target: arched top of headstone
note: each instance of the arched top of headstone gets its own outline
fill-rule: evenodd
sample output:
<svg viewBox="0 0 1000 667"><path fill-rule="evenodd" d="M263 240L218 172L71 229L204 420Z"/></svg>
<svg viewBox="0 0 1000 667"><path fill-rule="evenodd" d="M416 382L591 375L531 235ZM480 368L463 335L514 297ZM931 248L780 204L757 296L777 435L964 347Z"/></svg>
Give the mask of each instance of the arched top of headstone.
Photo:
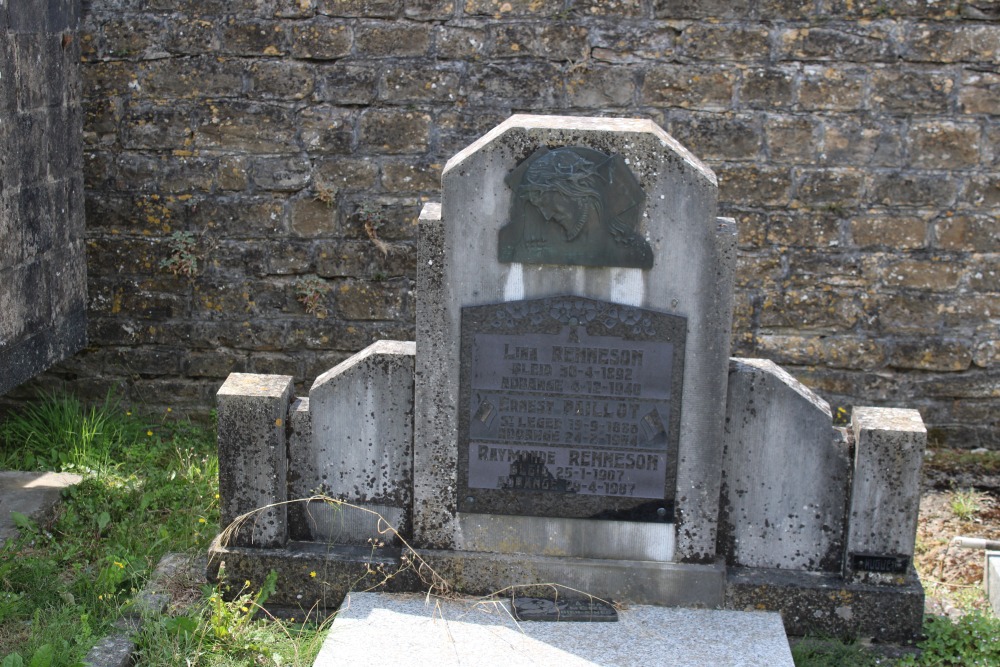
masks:
<svg viewBox="0 0 1000 667"><path fill-rule="evenodd" d="M452 157L445 166L444 175L456 169L471 156L482 151L508 133L521 130L532 139L567 145L586 142L586 136L633 135L637 141L644 136L646 140L658 143L664 151L676 155L681 162L700 175L714 187L719 183L714 172L654 122L647 119L636 119L518 114L512 116Z"/></svg>

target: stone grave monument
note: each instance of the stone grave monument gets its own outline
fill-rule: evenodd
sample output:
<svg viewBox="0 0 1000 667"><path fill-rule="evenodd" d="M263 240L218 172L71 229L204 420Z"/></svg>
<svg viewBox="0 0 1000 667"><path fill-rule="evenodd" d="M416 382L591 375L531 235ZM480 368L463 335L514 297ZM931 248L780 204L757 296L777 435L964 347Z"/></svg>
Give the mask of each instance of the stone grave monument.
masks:
<svg viewBox="0 0 1000 667"><path fill-rule="evenodd" d="M734 220L718 217L715 174L652 121L515 115L452 158L444 168L441 204L426 204L420 216L416 342L377 342L316 379L307 397L294 398L291 377L232 374L218 393L222 525L244 518L212 545L211 576L224 560L227 576L260 582L271 568L280 573L275 603L336 606L348 590L416 591L430 584L467 594L510 593L551 596L553 584L608 600L655 605L780 611L788 633L870 637L883 641L911 641L920 631L924 593L912 565L925 430L916 410L857 407L850 428L834 427L828 404L768 360L729 358L736 233Z"/></svg>

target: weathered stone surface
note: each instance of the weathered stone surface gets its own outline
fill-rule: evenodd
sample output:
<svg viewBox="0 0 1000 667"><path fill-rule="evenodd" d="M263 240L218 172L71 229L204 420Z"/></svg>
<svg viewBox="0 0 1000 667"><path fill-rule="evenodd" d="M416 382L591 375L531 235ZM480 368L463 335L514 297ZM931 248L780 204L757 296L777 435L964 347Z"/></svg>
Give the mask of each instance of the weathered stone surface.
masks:
<svg viewBox="0 0 1000 667"><path fill-rule="evenodd" d="M83 99L88 216L93 242L90 271L103 286L115 278L119 250L144 247L137 237L167 240L191 218L196 235L213 223L198 252L219 250L234 282L274 270L294 295L294 283L343 231L352 241L365 239L353 211L365 201L432 196L399 164L438 165L515 111L649 117L675 134L720 175L723 212L740 220L741 248L763 261L782 260L786 270L740 286L737 341L754 340L778 319L762 305L787 288L779 280L799 281L800 249L811 249L834 265L845 251L878 256L857 294L887 289L881 270L928 247L962 268L956 288L921 306L916 325L863 304L867 320L822 323L831 340L860 336L890 343L914 330L941 338L946 329L932 326L933 306L950 325L996 328L986 307L998 288L989 256L992 239L979 221L995 219L1000 132L997 127L996 12L984 4L823 0L819 3L761 0L736 2L539 2L388 0L202 0L94 0L69 48L62 49L63 28L38 36L48 13L22 12L10 23L14 4L1 13L3 80L16 85L0 86L1 140L15 134L20 158L0 166L0 209L9 210L11 185L62 166L66 141L52 120L76 122L70 113L39 112ZM99 305L102 332L110 345L199 331L190 343L204 350L225 341L263 344L251 337L159 296L162 308L146 299L122 299L117 313ZM315 180L289 200L287 189L263 190L250 179L255 158L301 157L313 162ZM385 272L368 252L348 262L345 244L323 270L344 278L413 274L413 257L388 260ZM372 342L339 321L342 338L307 335L294 367L304 368L317 352L346 355ZM113 226L101 214L112 196L195 195L165 226L152 224L139 198L116 200ZM330 220L314 215L302 237L288 225L294 205L335 185ZM259 326L266 339L301 318L312 318L295 306ZM411 146L392 126L397 113L429 119L404 130L422 138ZM59 368L42 384L74 378L81 386L102 369L84 366L77 373ZM398 209L410 222L392 221L393 234L406 235L420 207L412 202ZM166 275L156 258L135 265L145 279ZM404 331L413 326L410 311L400 309L400 320L371 326ZM38 68L45 76L17 78L45 53L59 54ZM798 296L827 306L831 300L803 282ZM369 110L389 114L388 125L358 126ZM24 236L0 251L1 262L24 254ZM284 250L289 234L326 244ZM63 75L81 58L82 85ZM26 151L23 139L47 142L44 150ZM926 400L905 383L903 396ZM963 427L988 435L991 424ZM210 405L190 403L186 409L204 413ZM52 190L43 209L55 213Z"/></svg>
<svg viewBox="0 0 1000 667"><path fill-rule="evenodd" d="M310 503L299 511L305 514L304 539L339 544L369 544L369 540L393 541L391 535L381 536L378 525L380 516L405 537L410 533L409 509L412 505L413 407L413 362L415 347L413 342L379 341L316 378L309 393L309 440L300 426L289 450L289 458L295 465L290 477L289 492L297 499L320 494L357 506L360 510L349 511L321 501ZM306 420L303 415L293 422L293 428Z"/></svg>
<svg viewBox="0 0 1000 667"><path fill-rule="evenodd" d="M710 406L720 403L724 370L709 371L705 363L728 345L728 335L717 336L729 327L731 297L729 291L735 234L726 220L714 221L714 176L675 141L649 122L516 116L451 160L444 170L443 207L427 206L422 214L421 247L418 262L418 288L423 296L418 303L417 415L415 461L415 533L423 543L441 547L455 544L455 482L457 413L453 402L458 388L458 363L441 364L440 359L457 359L461 306L568 293L671 312L686 311L689 319L688 342L704 352L688 349L686 360L701 359L699 372L686 375L681 421L681 449L678 487L688 490L678 498L678 560L709 560L714 552L714 500L719 492L709 462L719 455L703 446L717 436L697 436L722 426ZM507 220L510 198L502 177L541 142L557 145L589 143L600 150L623 154L646 186L649 242L660 255L647 277L634 269L598 269L601 280L588 280L581 294L582 266L529 266L496 264L497 229ZM698 271L712 274L703 284L713 284L720 291L708 301L695 281ZM686 443L703 442L697 456L686 457ZM665 243L665 221L670 220L677 240ZM473 228L461 223L469 219L485 223ZM670 211L687 210L683 217Z"/></svg>
<svg viewBox="0 0 1000 667"><path fill-rule="evenodd" d="M943 250L991 252L1000 252L1000 231L992 218L988 216L961 214L956 215L952 214L935 221L936 246Z"/></svg>
<svg viewBox="0 0 1000 667"><path fill-rule="evenodd" d="M977 166L980 161L980 127L976 124L968 123L958 124L950 122L926 122L911 125L908 137L911 160L915 166L930 169L964 169Z"/></svg>
<svg viewBox="0 0 1000 667"><path fill-rule="evenodd" d="M695 22L686 27L682 34L682 45L693 57L703 60L712 60L767 61L770 55L770 44L769 31L766 27L758 25L747 26L738 24L716 24L705 22Z"/></svg>
<svg viewBox="0 0 1000 667"><path fill-rule="evenodd" d="M848 111L858 109L863 105L866 73L864 69L839 66L834 63L821 66L806 66L799 84L798 101L802 108L812 110L829 110Z"/></svg>
<svg viewBox="0 0 1000 667"><path fill-rule="evenodd" d="M874 71L871 82L872 87L871 100L876 109L892 113L943 113L949 109L952 91L955 83L953 77L945 73L927 72L920 70L899 70L879 69Z"/></svg>
<svg viewBox="0 0 1000 667"><path fill-rule="evenodd" d="M743 610L766 610L780 612L786 633L795 636L822 636L870 639L887 643L915 643L922 635L924 591L912 567L899 585L887 586L858 582L845 582L839 575L788 571L765 571L747 568L730 571L727 582L725 608Z"/></svg>
<svg viewBox="0 0 1000 667"><path fill-rule="evenodd" d="M718 111L729 109L733 101L733 91L737 78L735 70L725 65L692 72L689 68L678 65L660 65L647 72L641 94L642 101L648 104L667 104L684 108L694 108Z"/></svg>
<svg viewBox="0 0 1000 667"><path fill-rule="evenodd" d="M869 215L853 218L850 223L850 231L854 244L860 247L872 247L882 246L892 249L915 249L924 247L927 243L928 222L923 218L908 216Z"/></svg>
<svg viewBox="0 0 1000 667"><path fill-rule="evenodd" d="M845 436L833 427L829 405L772 362L756 359L733 359L730 366L723 451L723 478L718 550L730 566L840 572L843 556L844 498L847 492L849 475L849 448ZM789 467L787 474L774 474Z"/></svg>
<svg viewBox="0 0 1000 667"><path fill-rule="evenodd" d="M882 581L890 575L858 571L853 558L857 555L891 556L901 558L908 570L914 551L920 493L920 470L927 439L927 432L918 411L887 408L855 407L852 412L852 428L855 445L845 559L845 570L854 574L855 578Z"/></svg>
<svg viewBox="0 0 1000 667"><path fill-rule="evenodd" d="M21 0L13 0L0 8L0 116L0 233L4 244L0 257L0 396L80 350L87 341L86 323L87 275L85 246L82 242L84 219L81 167L82 142L79 58L78 3L54 2L41 9Z"/></svg>
<svg viewBox="0 0 1000 667"><path fill-rule="evenodd" d="M266 548L283 547L288 540L287 507L286 423L292 392L292 376L232 373L218 391L218 442L220 458L219 482L220 486L220 519L223 531L232 530L226 543L235 546ZM235 527L233 522L249 513L253 513Z"/></svg>
<svg viewBox="0 0 1000 667"><path fill-rule="evenodd" d="M866 26L852 26L846 29L833 27L795 28L785 30L779 37L782 59L805 60L821 60L863 62L874 61L889 61L895 56L893 43L884 27L878 24L870 24Z"/></svg>

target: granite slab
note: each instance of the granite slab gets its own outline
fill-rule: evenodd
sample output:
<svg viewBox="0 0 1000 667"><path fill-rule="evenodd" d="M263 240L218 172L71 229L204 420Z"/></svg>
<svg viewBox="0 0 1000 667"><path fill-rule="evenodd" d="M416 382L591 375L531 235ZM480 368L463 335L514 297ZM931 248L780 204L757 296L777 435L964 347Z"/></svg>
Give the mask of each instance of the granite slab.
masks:
<svg viewBox="0 0 1000 667"><path fill-rule="evenodd" d="M382 664L432 665L446 667L492 664L514 667L533 665L558 665L562 667L671 665L675 667L715 665L778 667L794 665L780 616L776 613L674 608L632 605L620 609L618 622L515 622L507 601L483 601L473 598L454 600L415 594L350 593L341 607L313 667L323 667L366 663L376 658Z"/></svg>

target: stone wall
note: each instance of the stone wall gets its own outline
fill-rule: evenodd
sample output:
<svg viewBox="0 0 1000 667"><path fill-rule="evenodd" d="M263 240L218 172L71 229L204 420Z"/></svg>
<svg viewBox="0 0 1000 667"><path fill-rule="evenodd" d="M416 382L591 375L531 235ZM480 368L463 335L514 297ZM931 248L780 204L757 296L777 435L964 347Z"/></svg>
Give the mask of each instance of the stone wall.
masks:
<svg viewBox="0 0 1000 667"><path fill-rule="evenodd" d="M56 0L45 3L29 0L0 0L0 395L82 348L86 335L86 263L84 251L84 221L81 137L81 111L78 26L80 9L79 0Z"/></svg>
<svg viewBox="0 0 1000 667"><path fill-rule="evenodd" d="M229 371L292 374L300 386L375 338L412 338L415 221L421 201L439 198L439 171L450 156L514 112L652 117L711 166L720 177L722 213L737 217L742 237L733 354L772 358L835 405L899 405L919 408L936 439L962 446L1000 447L1000 7L996 2L688 0L93 0L83 39L91 349L44 378L42 386L71 378L78 390L98 392L124 381L134 398L151 406L204 411Z"/></svg>

